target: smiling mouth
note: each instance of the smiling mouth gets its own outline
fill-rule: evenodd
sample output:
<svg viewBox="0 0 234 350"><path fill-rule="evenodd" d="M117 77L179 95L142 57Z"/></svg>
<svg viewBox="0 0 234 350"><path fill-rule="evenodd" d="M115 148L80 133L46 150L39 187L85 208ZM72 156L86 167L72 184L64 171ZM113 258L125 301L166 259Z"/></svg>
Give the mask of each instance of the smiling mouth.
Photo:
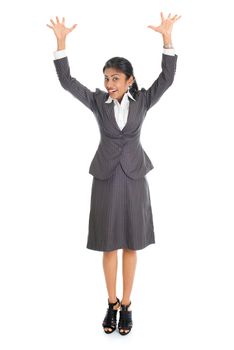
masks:
<svg viewBox="0 0 234 350"><path fill-rule="evenodd" d="M117 90L108 90L109 93L113 93L117 92Z"/></svg>

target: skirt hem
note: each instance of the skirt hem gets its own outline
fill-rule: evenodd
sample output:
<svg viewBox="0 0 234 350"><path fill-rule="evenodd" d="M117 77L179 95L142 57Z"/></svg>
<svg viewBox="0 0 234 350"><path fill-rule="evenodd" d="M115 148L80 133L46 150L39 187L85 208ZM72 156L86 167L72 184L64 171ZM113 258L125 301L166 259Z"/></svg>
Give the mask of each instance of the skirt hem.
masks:
<svg viewBox="0 0 234 350"><path fill-rule="evenodd" d="M116 247L111 248L113 249L101 249L92 247L87 245L86 248L90 250L98 251L103 252L112 251L122 249L137 250L135 251L140 250L142 250L152 244L154 244L157 242L153 241L151 242L150 242L145 245L144 246L135 248L127 246L123 245Z"/></svg>

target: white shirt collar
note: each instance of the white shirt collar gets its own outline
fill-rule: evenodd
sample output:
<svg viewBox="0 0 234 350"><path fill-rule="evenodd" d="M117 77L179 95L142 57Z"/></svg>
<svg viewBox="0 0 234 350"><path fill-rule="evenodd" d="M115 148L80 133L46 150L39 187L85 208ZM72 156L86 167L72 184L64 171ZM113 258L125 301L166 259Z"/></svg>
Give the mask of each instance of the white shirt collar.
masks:
<svg viewBox="0 0 234 350"><path fill-rule="evenodd" d="M128 96L135 101L136 101L133 97L129 91L129 90L124 94L123 99L126 99L127 97ZM112 101L116 101L116 99L114 99L109 95L108 99L104 102L107 103L111 103Z"/></svg>

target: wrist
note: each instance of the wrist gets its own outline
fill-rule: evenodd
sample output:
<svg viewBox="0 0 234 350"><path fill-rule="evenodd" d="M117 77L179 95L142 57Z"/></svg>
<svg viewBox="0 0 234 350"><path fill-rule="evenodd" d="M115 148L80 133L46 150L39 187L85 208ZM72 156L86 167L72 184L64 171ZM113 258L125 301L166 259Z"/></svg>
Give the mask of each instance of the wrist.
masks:
<svg viewBox="0 0 234 350"><path fill-rule="evenodd" d="M164 46L172 46L172 39L170 34L163 34L163 42Z"/></svg>
<svg viewBox="0 0 234 350"><path fill-rule="evenodd" d="M65 39L58 39L57 42L57 50L64 50L66 48Z"/></svg>
<svg viewBox="0 0 234 350"><path fill-rule="evenodd" d="M165 49L174 49L174 47L172 43L168 44L164 44L163 47Z"/></svg>

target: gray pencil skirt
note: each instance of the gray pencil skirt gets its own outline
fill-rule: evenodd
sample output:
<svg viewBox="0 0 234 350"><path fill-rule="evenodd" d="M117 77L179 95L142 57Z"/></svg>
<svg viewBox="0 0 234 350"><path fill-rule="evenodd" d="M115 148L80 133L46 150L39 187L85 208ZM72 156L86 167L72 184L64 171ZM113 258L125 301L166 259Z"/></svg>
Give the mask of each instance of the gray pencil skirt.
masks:
<svg viewBox="0 0 234 350"><path fill-rule="evenodd" d="M109 179L101 180L93 177L91 192L90 210L89 217L89 228L86 248L99 251L109 251L126 248L124 249L140 250L151 244L155 243L153 218L151 206L150 193L148 183L146 176L142 178L134 180L128 177L124 172L119 162L114 173Z"/></svg>

